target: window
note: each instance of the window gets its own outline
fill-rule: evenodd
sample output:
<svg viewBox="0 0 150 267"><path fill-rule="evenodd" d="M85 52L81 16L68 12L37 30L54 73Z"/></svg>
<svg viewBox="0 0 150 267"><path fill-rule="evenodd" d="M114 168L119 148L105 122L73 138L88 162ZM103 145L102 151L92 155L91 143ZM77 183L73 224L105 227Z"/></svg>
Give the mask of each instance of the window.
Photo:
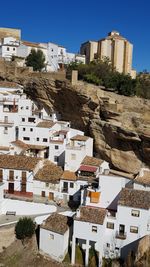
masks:
<svg viewBox="0 0 150 267"><path fill-rule="evenodd" d="M47 138L43 138L43 142L47 142L49 140Z"/></svg>
<svg viewBox="0 0 150 267"><path fill-rule="evenodd" d="M37 137L36 140L39 141L39 137Z"/></svg>
<svg viewBox="0 0 150 267"><path fill-rule="evenodd" d="M97 226L92 226L92 232L96 232L97 234Z"/></svg>
<svg viewBox="0 0 150 267"><path fill-rule="evenodd" d="M29 141L31 139L28 137L23 137L23 140Z"/></svg>
<svg viewBox="0 0 150 267"><path fill-rule="evenodd" d="M108 222L107 223L106 227L110 229L114 229L114 223Z"/></svg>
<svg viewBox="0 0 150 267"><path fill-rule="evenodd" d="M106 243L106 247L109 248L110 248L110 243Z"/></svg>
<svg viewBox="0 0 150 267"><path fill-rule="evenodd" d="M70 184L70 188L74 188L74 183L71 182Z"/></svg>
<svg viewBox="0 0 150 267"><path fill-rule="evenodd" d="M4 127L4 134L8 134L8 127Z"/></svg>
<svg viewBox="0 0 150 267"><path fill-rule="evenodd" d="M30 128L31 133L33 130L33 128Z"/></svg>
<svg viewBox="0 0 150 267"><path fill-rule="evenodd" d="M59 157L58 156L54 156L54 162L58 162L59 161Z"/></svg>
<svg viewBox="0 0 150 267"><path fill-rule="evenodd" d="M52 234L50 234L49 237L51 240L54 240L54 235Z"/></svg>
<svg viewBox="0 0 150 267"><path fill-rule="evenodd" d="M9 51L9 47L7 47L7 51Z"/></svg>
<svg viewBox="0 0 150 267"><path fill-rule="evenodd" d="M133 233L138 233L138 227L134 226L130 226L130 232Z"/></svg>
<svg viewBox="0 0 150 267"><path fill-rule="evenodd" d="M23 128L23 132L24 131L27 129Z"/></svg>
<svg viewBox="0 0 150 267"><path fill-rule="evenodd" d="M59 148L59 146L57 145L55 145L55 149L58 150Z"/></svg>
<svg viewBox="0 0 150 267"><path fill-rule="evenodd" d="M25 122L25 118L22 118L22 122Z"/></svg>
<svg viewBox="0 0 150 267"><path fill-rule="evenodd" d="M23 110L23 106L22 105L20 109Z"/></svg>
<svg viewBox="0 0 150 267"><path fill-rule="evenodd" d="M30 109L28 108L30 107L26 106L26 110Z"/></svg>
<svg viewBox="0 0 150 267"><path fill-rule="evenodd" d="M49 183L47 181L45 184L46 187L49 187Z"/></svg>
<svg viewBox="0 0 150 267"><path fill-rule="evenodd" d="M15 51L15 48L13 48L13 51Z"/></svg>
<svg viewBox="0 0 150 267"><path fill-rule="evenodd" d="M76 154L71 154L71 158L72 160L76 160Z"/></svg>
<svg viewBox="0 0 150 267"><path fill-rule="evenodd" d="M35 118L29 117L28 120L28 122L35 122Z"/></svg>
<svg viewBox="0 0 150 267"><path fill-rule="evenodd" d="M141 216L140 215L140 211L138 210L131 210L131 215L137 217Z"/></svg>

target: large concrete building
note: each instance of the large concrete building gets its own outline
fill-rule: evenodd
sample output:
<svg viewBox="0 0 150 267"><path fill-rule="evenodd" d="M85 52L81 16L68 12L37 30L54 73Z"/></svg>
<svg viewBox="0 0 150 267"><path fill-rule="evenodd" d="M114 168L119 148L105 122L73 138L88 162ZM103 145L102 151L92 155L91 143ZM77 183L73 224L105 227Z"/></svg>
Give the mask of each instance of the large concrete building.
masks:
<svg viewBox="0 0 150 267"><path fill-rule="evenodd" d="M111 62L113 70L114 69L121 73L127 74L131 75L131 77L135 78L136 74L136 73L132 68L132 60L133 46L127 39L123 37L116 31L111 31L106 38L101 39L97 42L93 42L89 41L81 45L81 54L85 54L86 56L86 62L87 64L93 60L95 58L99 58L97 59L103 60L108 57Z"/></svg>

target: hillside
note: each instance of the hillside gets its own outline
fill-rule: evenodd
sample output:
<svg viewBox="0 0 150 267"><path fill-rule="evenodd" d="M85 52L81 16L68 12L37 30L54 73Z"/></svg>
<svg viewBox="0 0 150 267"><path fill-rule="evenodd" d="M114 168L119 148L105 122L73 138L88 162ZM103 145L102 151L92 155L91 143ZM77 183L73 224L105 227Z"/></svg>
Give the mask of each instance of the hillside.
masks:
<svg viewBox="0 0 150 267"><path fill-rule="evenodd" d="M136 97L129 97L123 96L110 92L103 91L97 86L81 82L78 82L78 85L72 87L68 80L64 79L53 79L51 75L31 73L28 75L19 75L17 76L4 74L0 73L0 80L7 80L20 83L25 86L25 91L29 97L36 101L39 105L49 111L56 110L60 112L63 120L71 121L73 127L83 130L89 135L94 138L94 150L97 155L98 156L109 161L114 168L136 174L142 166L146 165L150 166L150 100L148 100Z"/></svg>

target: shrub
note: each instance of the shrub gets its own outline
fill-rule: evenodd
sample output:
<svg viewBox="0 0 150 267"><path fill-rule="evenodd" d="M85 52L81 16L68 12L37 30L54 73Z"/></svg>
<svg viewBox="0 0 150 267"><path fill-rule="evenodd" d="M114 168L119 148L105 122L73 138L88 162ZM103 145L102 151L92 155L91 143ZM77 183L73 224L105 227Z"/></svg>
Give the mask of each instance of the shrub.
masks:
<svg viewBox="0 0 150 267"><path fill-rule="evenodd" d="M35 224L32 219L27 217L22 217L24 218L20 218L15 227L15 232L16 238L22 240L22 242L23 242L25 238L31 238L35 231Z"/></svg>
<svg viewBox="0 0 150 267"><path fill-rule="evenodd" d="M76 248L75 263L77 264L84 265L84 261L82 248L78 245L77 244Z"/></svg>

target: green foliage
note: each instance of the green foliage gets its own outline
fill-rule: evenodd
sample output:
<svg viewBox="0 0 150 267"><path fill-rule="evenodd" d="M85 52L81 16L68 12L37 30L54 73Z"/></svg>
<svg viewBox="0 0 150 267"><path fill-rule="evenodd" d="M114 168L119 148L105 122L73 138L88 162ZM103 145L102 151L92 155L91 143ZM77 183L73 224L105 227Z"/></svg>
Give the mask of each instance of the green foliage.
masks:
<svg viewBox="0 0 150 267"><path fill-rule="evenodd" d="M77 264L84 265L84 259L83 252L82 248L78 245L76 247L75 262Z"/></svg>
<svg viewBox="0 0 150 267"><path fill-rule="evenodd" d="M15 227L15 232L16 238L22 240L23 242L26 237L31 238L35 231L35 224L32 219L27 217L22 217L24 218L20 218Z"/></svg>
<svg viewBox="0 0 150 267"><path fill-rule="evenodd" d="M89 265L87 266L92 267L97 267L98 265L98 257L96 252L92 246L89 251Z"/></svg>
<svg viewBox="0 0 150 267"><path fill-rule="evenodd" d="M73 63L69 65L67 71L70 71L74 69L79 71L78 72L79 76L78 74L79 79L81 79L93 84L106 86L104 87L108 88L112 88L117 92L120 94L130 96L135 94L136 90L136 80L133 80L130 76L118 73L117 71L113 70L111 65L108 59L107 58L103 61L99 60L91 62L90 64L84 64L86 65L81 64Z"/></svg>
<svg viewBox="0 0 150 267"><path fill-rule="evenodd" d="M25 60L27 66L29 66L33 67L33 70L36 71L41 71L45 66L45 57L42 51L43 50L37 50L37 51L34 49L32 49L30 53L26 58L26 62Z"/></svg>
<svg viewBox="0 0 150 267"><path fill-rule="evenodd" d="M102 267L111 267L112 265L112 259L108 258L109 259L103 258L102 263Z"/></svg>

